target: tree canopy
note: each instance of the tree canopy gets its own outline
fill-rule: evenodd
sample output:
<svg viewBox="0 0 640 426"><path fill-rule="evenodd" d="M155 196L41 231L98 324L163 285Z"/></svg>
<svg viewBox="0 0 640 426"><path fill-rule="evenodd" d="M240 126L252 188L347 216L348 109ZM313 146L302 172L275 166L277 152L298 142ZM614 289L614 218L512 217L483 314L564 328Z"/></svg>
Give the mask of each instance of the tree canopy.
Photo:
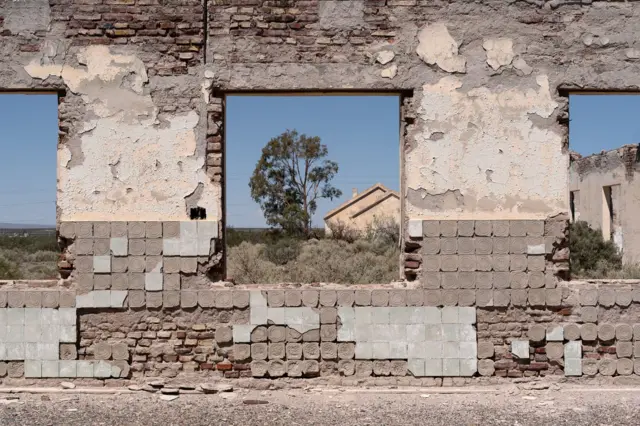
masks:
<svg viewBox="0 0 640 426"><path fill-rule="evenodd" d="M264 148L249 183L252 197L260 205L268 224L290 233L303 233L309 235L311 228L311 219L317 208L317 200L324 198L333 199L341 196L342 192L330 183L338 171L338 163L327 159L328 150L319 137L300 134L295 130L289 130L270 140Z"/></svg>

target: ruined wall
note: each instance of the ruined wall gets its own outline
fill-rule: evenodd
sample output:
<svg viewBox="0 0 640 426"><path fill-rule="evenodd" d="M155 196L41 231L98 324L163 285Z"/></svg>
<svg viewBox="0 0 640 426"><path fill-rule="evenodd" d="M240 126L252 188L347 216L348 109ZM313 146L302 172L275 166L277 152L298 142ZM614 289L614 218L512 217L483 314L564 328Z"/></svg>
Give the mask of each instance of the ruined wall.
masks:
<svg viewBox="0 0 640 426"><path fill-rule="evenodd" d="M613 240L623 253L623 262L628 263L640 262L640 225L637 220L637 216L640 211L640 190L635 179L640 167L637 159L638 145L628 145L618 149L572 160L570 168L569 190L573 192L579 206L578 216L574 219L585 221L594 229L602 229L604 238ZM612 222L610 215L603 188L608 186L612 187L611 197L613 204L614 217Z"/></svg>
<svg viewBox="0 0 640 426"><path fill-rule="evenodd" d="M60 379L140 379L158 377L170 378L196 372L204 376L233 378L246 377L300 377L387 378L384 384L439 384L428 379L455 378L491 377L572 376L626 376L640 374L640 323L636 320L640 303L640 289L638 281L597 281L504 287L496 283L482 288L406 288L391 285L374 287L358 286L293 287L277 286L152 291L136 290L72 290L53 282L0 282L0 377Z"/></svg>
<svg viewBox="0 0 640 426"><path fill-rule="evenodd" d="M142 377L191 370L273 377L332 374L447 376L540 374L588 372L566 326L577 324L588 332L602 324L604 336L580 335L585 342L611 342L610 327L633 314L637 300L615 309L604 295L596 322L566 317L564 313L582 306L566 296L568 265L567 230L568 214L567 90L637 90L640 54L635 35L640 29L640 5L635 2L506 1L336 0L95 0L0 2L0 88L14 90L51 90L59 93L58 198L59 239L65 253L60 263L63 290L41 289L0 291L0 303L6 292L6 335L0 342L13 375L43 376ZM224 278L224 96L230 92L289 91L379 91L401 94L402 205L404 274L410 288L287 290L282 296L219 288L211 283ZM75 309L76 341L72 343L70 310L62 323L60 309ZM425 336L410 352L409 329ZM385 338L376 341L357 331L375 329ZM631 358L622 355L615 363L625 372ZM43 317L58 322L37 333ZM562 341L564 363L557 362Z"/></svg>

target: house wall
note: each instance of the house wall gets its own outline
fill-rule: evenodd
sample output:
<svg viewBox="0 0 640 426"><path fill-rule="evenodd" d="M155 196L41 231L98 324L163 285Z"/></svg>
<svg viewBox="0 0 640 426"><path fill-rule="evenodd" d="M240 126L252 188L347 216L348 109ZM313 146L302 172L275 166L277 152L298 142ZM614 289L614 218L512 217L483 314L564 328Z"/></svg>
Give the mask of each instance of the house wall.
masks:
<svg viewBox="0 0 640 426"><path fill-rule="evenodd" d="M614 322L630 322L637 301L632 289L598 292L585 303L569 298L567 229L568 213L567 89L637 90L640 53L637 47L640 7L637 2L513 1L350 0L244 0L20 1L0 0L0 88L11 90L53 90L59 92L58 233L64 251L58 295L30 282L28 290L4 284L7 324L0 344L12 375L117 377L172 375L175 371L258 376L341 374L386 375L442 376L567 374L629 374L629 327L610 335ZM398 293L383 285L365 289L302 293L298 289L253 297L213 282L224 278L224 136L225 94L269 91L382 92L401 94L403 273L406 280ZM597 371L583 361L575 342L575 324L580 324L585 342L608 342ZM430 323L429 341L442 343L442 352L427 354L422 344L408 357L408 337L394 331L425 332ZM302 347L283 345L284 326L302 335ZM623 356L612 361L612 339L624 342ZM549 350L559 360L559 343L565 344L561 361L540 365ZM191 208L206 208L207 220L190 220ZM330 308L323 317L319 307L345 307L339 322ZM36 333L43 316L57 321ZM365 334L372 324L379 333L375 341ZM566 335L560 339L557 328L562 323ZM584 317L572 316L584 304ZM81 339L71 331L75 320Z"/></svg>
<svg viewBox="0 0 640 426"><path fill-rule="evenodd" d="M367 229L368 226L374 224L376 219L380 220L391 219L399 223L400 213L400 200L395 197L390 197L355 217L352 222L357 229Z"/></svg>
<svg viewBox="0 0 640 426"><path fill-rule="evenodd" d="M637 216L640 212L640 189L636 182L636 174L640 168L636 160L637 146L630 145L614 150L578 159L573 160L570 168L569 191L578 191L579 219L587 222L592 228L602 230L605 239L612 239L622 250L624 263L634 263L640 261L640 225L637 220ZM612 187L611 195L614 211L614 219L612 224L603 188L608 186Z"/></svg>

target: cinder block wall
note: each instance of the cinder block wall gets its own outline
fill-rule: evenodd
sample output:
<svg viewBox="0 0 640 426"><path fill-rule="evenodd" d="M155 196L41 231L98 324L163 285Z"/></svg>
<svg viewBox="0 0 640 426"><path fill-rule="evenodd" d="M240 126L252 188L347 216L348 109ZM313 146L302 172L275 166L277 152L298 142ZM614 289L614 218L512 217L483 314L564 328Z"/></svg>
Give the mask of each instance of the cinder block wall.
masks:
<svg viewBox="0 0 640 426"><path fill-rule="evenodd" d="M640 303L640 282L566 282L553 289L520 288L488 290L494 294L480 308L462 294L485 293L488 289L409 289L390 286L361 287L331 286L322 289L306 286L296 288L272 286L225 289L144 291L140 290L95 290L82 294L50 282L44 288L42 282L2 282L0 293L0 376L31 379L38 378L93 379L172 377L196 372L204 377L259 378L342 377L345 383L369 377L377 383L439 384L444 377L471 383L478 377L584 376L620 376L640 374L640 323L636 322ZM457 294L457 300L443 301L445 291Z"/></svg>

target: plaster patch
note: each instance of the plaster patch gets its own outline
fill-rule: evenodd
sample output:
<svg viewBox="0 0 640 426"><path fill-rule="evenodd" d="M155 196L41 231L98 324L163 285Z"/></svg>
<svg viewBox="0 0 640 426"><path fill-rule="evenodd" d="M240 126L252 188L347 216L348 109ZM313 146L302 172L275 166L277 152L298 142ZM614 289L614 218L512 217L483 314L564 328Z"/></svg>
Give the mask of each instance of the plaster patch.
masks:
<svg viewBox="0 0 640 426"><path fill-rule="evenodd" d="M387 78L391 79L395 77L397 74L397 69L398 71L397 65L394 64L389 67L381 71L381 75L383 78Z"/></svg>
<svg viewBox="0 0 640 426"><path fill-rule="evenodd" d="M419 32L418 37L419 44L416 50L419 57L425 62L430 65L438 65L443 71L466 73L466 59L462 56L458 54L459 45L449 33L447 28L444 23L435 23L426 26Z"/></svg>
<svg viewBox="0 0 640 426"><path fill-rule="evenodd" d="M395 56L394 52L390 50L383 50L379 52L378 52L376 56L376 61L383 65L385 65L393 60Z"/></svg>
<svg viewBox="0 0 640 426"><path fill-rule="evenodd" d="M82 162L73 161L74 152L66 145L59 147L58 204L61 221L88 220L109 220L114 217L124 220L184 220L188 218L185 198L202 185L198 205L206 209L208 217L215 220L220 218L221 210L220 203L221 189L219 184L210 182L205 170L205 153L197 153L196 131L200 116L195 110L166 117L166 124L161 125L158 115L159 110L144 89L148 79L144 64L137 56L112 54L107 46L89 46L78 54L79 62L87 66L79 68L57 65L42 65L37 59L24 68L34 78L44 79L51 75L62 77L69 89L82 97L88 113L83 128L92 130L77 135L78 144L83 155ZM117 164L117 177L113 174L110 164Z"/></svg>
<svg viewBox="0 0 640 426"><path fill-rule="evenodd" d="M510 66L514 58L513 43L511 39L503 38L497 39L488 39L484 41L483 46L487 56L487 62L494 70L498 70L501 66Z"/></svg>
<svg viewBox="0 0 640 426"><path fill-rule="evenodd" d="M536 76L537 89L506 88L497 90L481 87L463 91L461 80L453 76L444 77L438 83L425 85L417 114L420 131L414 134L414 148L406 154L406 174L407 184L406 215L417 218L452 218L464 213L480 215L484 218L503 217L526 213L529 219L544 218L551 214L566 211L566 187L568 158L562 151L562 136L553 130L554 121L550 119L558 105L552 98L547 75ZM436 132L442 133L442 138L435 140L429 137ZM538 115L536 125L530 120L530 114Z"/></svg>

